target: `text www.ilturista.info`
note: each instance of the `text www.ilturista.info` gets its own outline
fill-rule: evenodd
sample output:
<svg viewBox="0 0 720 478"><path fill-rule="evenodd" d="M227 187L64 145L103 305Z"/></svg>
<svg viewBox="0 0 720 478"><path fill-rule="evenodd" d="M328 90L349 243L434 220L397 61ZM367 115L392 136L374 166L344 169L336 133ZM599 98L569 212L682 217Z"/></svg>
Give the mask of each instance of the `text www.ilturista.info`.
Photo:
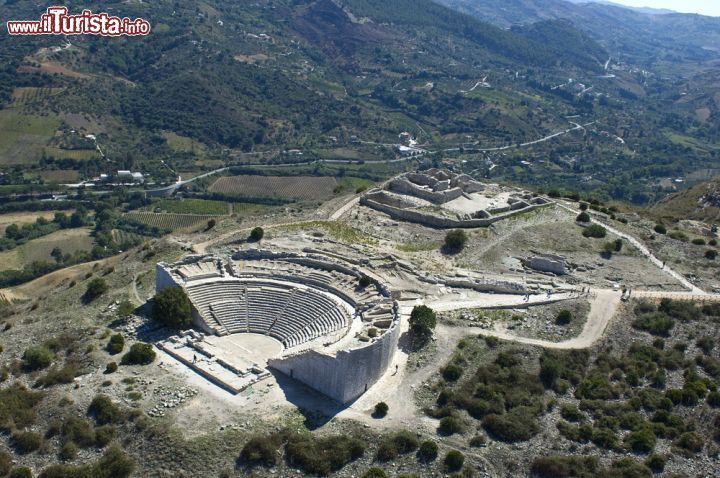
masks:
<svg viewBox="0 0 720 478"><path fill-rule="evenodd" d="M149 35L151 28L150 23L142 18L138 18L134 20L112 16L106 13L93 14L90 10L84 10L78 15L69 15L66 7L57 6L48 8L39 21L7 21L7 27L9 35L89 35L112 36L136 36Z"/></svg>

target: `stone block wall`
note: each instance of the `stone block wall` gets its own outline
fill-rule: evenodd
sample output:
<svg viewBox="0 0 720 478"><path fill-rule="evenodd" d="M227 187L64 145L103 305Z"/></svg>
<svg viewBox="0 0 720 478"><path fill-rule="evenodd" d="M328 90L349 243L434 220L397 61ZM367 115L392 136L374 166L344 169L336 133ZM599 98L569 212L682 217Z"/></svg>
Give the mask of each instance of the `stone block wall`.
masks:
<svg viewBox="0 0 720 478"><path fill-rule="evenodd" d="M338 351L335 355L325 354L312 350L292 356L269 360L268 366L307 385L325 395L343 404L351 403L368 390L386 371L391 364L398 345L400 330L400 319L396 318L392 329L370 344L353 349Z"/></svg>

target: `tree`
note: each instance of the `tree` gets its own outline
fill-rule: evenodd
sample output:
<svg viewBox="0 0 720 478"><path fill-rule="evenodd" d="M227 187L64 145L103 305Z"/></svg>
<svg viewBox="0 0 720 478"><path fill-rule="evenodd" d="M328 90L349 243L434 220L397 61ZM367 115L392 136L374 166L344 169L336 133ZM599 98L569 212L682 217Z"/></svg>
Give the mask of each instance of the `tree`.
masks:
<svg viewBox="0 0 720 478"><path fill-rule="evenodd" d="M85 293L85 297L88 301L92 301L98 298L108 291L109 287L105 280L101 278L94 278L88 285Z"/></svg>
<svg viewBox="0 0 720 478"><path fill-rule="evenodd" d="M468 238L467 234L462 230L455 230L447 232L445 239L444 246L446 250L452 253L457 253L461 251L465 246L467 242Z"/></svg>
<svg viewBox="0 0 720 478"><path fill-rule="evenodd" d="M216 220L214 219L210 219L207 224L207 226L206 230L208 230L208 231L212 229L216 226Z"/></svg>
<svg viewBox="0 0 720 478"><path fill-rule="evenodd" d="M581 211L586 211L588 209L589 205L587 203L583 202L581 202L579 207Z"/></svg>
<svg viewBox="0 0 720 478"><path fill-rule="evenodd" d="M577 216L576 221L579 222L583 223L587 223L591 221L590 215L586 212L583 211Z"/></svg>
<svg viewBox="0 0 720 478"><path fill-rule="evenodd" d="M156 320L167 326L180 328L189 326L192 321L192 309L190 301L183 289L176 287L169 287L162 290L154 296L153 307L153 315Z"/></svg>
<svg viewBox="0 0 720 478"><path fill-rule="evenodd" d="M437 322L437 317L435 311L428 307L423 305L413 307L409 321L412 332L420 337L424 337L426 338L432 335L432 332L436 326Z"/></svg>
<svg viewBox="0 0 720 478"><path fill-rule="evenodd" d="M707 250L705 254L705 258L706 258L709 260L715 260L717 257L717 251L713 250Z"/></svg>
<svg viewBox="0 0 720 478"><path fill-rule="evenodd" d="M359 281L359 287L363 289L364 289L371 285L372 281L368 276L363 274L360 278Z"/></svg>
<svg viewBox="0 0 720 478"><path fill-rule="evenodd" d="M250 236L250 240L254 242L258 242L263 239L264 235L264 229L260 227L256 227L251 231Z"/></svg>
<svg viewBox="0 0 720 478"><path fill-rule="evenodd" d="M658 224L654 227L654 231L659 234L663 234L663 235L667 233L667 228L662 224Z"/></svg>
<svg viewBox="0 0 720 478"><path fill-rule="evenodd" d="M373 415L374 418L382 418L386 416L389 410L389 406L384 402L380 402L375 405Z"/></svg>
<svg viewBox="0 0 720 478"><path fill-rule="evenodd" d="M63 259L63 255L62 250L58 247L54 247L50 254L55 260L58 264L62 263Z"/></svg>
<svg viewBox="0 0 720 478"><path fill-rule="evenodd" d="M622 239L616 239L614 242L614 251L617 252L621 252L623 247L623 243Z"/></svg>
<svg viewBox="0 0 720 478"><path fill-rule="evenodd" d="M572 314L569 310L565 309L562 309L558 314L556 318L556 324L559 325L566 325L570 323L572 319Z"/></svg>

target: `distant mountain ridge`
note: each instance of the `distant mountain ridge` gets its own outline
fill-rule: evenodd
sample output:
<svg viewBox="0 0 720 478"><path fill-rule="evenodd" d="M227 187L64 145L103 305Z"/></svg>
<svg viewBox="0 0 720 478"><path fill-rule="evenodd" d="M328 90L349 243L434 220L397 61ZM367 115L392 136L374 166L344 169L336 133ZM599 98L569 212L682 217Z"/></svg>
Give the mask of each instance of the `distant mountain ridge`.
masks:
<svg viewBox="0 0 720 478"><path fill-rule="evenodd" d="M651 14L611 3L580 3L561 0L436 0L442 4L505 28L554 19L566 19L598 41L616 58L626 59L634 63L649 66L665 61L689 61L694 62L720 59L720 18L678 13Z"/></svg>
<svg viewBox="0 0 720 478"><path fill-rule="evenodd" d="M678 13L678 12L673 10L648 7L636 7L622 4L615 2L603 0L566 0L575 4L581 4L594 3L614 6L631 10L641 13L652 15L660 15Z"/></svg>

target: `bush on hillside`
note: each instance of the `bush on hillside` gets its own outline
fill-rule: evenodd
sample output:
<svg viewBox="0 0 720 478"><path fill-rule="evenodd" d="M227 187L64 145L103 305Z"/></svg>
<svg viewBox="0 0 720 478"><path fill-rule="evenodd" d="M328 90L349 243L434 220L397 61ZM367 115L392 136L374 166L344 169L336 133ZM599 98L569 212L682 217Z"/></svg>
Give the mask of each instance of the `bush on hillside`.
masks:
<svg viewBox="0 0 720 478"><path fill-rule="evenodd" d="M107 345L107 351L112 355L118 354L123 351L125 344L124 337L120 334L115 334L111 336L109 341Z"/></svg>
<svg viewBox="0 0 720 478"><path fill-rule="evenodd" d="M122 358L121 363L124 365L147 365L153 362L156 358L156 354L151 344L143 343L134 343L129 350Z"/></svg>
<svg viewBox="0 0 720 478"><path fill-rule="evenodd" d="M602 226L598 224L592 224L584 229L582 233L584 237L589 238L602 238L606 237L607 233L606 229Z"/></svg>
<svg viewBox="0 0 720 478"><path fill-rule="evenodd" d="M251 232L249 238L252 242L258 242L263 239L264 235L264 229L261 227L255 227Z"/></svg>
<svg viewBox="0 0 720 478"><path fill-rule="evenodd" d="M104 294L109 290L109 287L105 280L101 278L96 278L88 283L84 297L88 301L92 301L98 298Z"/></svg>
<svg viewBox="0 0 720 478"><path fill-rule="evenodd" d="M32 371L46 368L51 364L54 357L53 353L45 346L31 346L25 350L22 357L23 361L23 365L26 370Z"/></svg>
<svg viewBox="0 0 720 478"><path fill-rule="evenodd" d="M457 253L463 250L468 240L467 234L462 230L454 230L448 232L445 237L444 246L447 251L451 253Z"/></svg>

